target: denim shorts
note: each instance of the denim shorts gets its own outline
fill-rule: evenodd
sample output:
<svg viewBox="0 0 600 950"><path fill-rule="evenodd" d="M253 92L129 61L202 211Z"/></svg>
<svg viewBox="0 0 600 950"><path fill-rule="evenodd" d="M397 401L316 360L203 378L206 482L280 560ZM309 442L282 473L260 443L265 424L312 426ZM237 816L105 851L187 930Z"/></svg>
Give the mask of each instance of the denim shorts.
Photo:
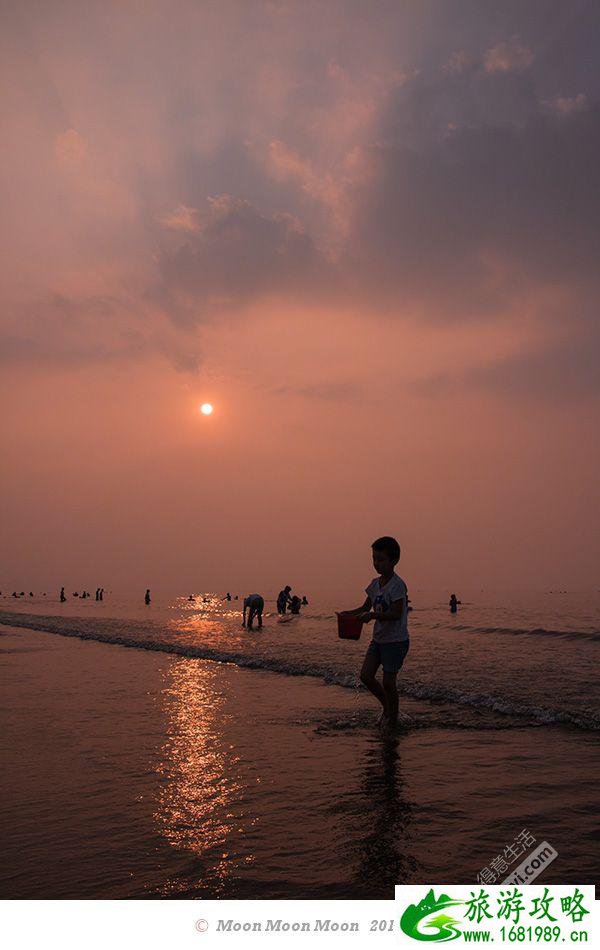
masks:
<svg viewBox="0 0 600 950"><path fill-rule="evenodd" d="M409 640L396 641L385 643L381 643L371 640L366 652L366 656L374 656L378 658L378 663L382 665L383 671L389 673L397 673L401 668L409 649Z"/></svg>

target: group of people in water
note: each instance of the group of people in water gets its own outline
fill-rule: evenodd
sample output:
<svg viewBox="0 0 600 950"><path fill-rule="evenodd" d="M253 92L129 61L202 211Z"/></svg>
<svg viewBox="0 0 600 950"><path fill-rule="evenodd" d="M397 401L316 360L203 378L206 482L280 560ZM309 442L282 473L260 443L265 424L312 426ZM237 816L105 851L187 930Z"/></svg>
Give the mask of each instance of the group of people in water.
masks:
<svg viewBox="0 0 600 950"><path fill-rule="evenodd" d="M256 619L258 629L263 628L262 617L264 610L264 597L257 593L246 595L243 602L243 617L242 626L250 630L254 629L253 624ZM309 602L305 594L301 597L292 594L292 589L290 585L286 585L278 594L276 602L277 611L278 615L284 615L288 612L294 615L299 615L302 606L307 606Z"/></svg>
<svg viewBox="0 0 600 950"><path fill-rule="evenodd" d="M281 615L286 613L289 606L289 612L296 615L300 613L301 606L309 605L305 594L301 598L296 595L292 595L292 590L291 586L287 585L279 592L277 599L277 613Z"/></svg>
<svg viewBox="0 0 600 950"><path fill-rule="evenodd" d="M81 594L77 591L73 592L72 596L77 598L86 599L92 597L89 592L84 590ZM95 594L95 601L103 601L104 588L97 588ZM60 602L65 602L67 598L65 594L65 588L62 586L59 597ZM11 596L16 599L26 596L24 591L19 592L13 591ZM29 595L30 598L35 596L33 592L30 590ZM44 592L41 596L46 597L48 593ZM0 596L2 593L0 590Z"/></svg>
<svg viewBox="0 0 600 950"><path fill-rule="evenodd" d="M298 615L302 606L308 606L306 594L301 597L292 593L291 585L287 585L279 592L276 603L278 615L283 615L287 613ZM248 612L248 629L253 629L252 623L255 617L258 621L258 628L262 627L262 614L264 610L264 598L258 594L251 594L244 598L243 619L243 626L246 626L246 612ZM449 600L450 613L457 613L458 607L462 603L453 592ZM104 587L98 587L95 592L95 601L99 602L104 600ZM80 593L76 591L72 593L73 598L87 599L91 597L90 593L85 590ZM227 592L222 599L228 602L239 599L238 595ZM147 606L151 604L151 589L146 589L144 601ZM66 602L67 598L64 587L61 587L59 599L61 603ZM24 591L19 592L13 591L11 597L18 599L26 596ZM190 594L188 600L193 602L197 599L195 595ZM202 603L208 603L208 598L204 595ZM29 597L34 597L34 593L30 590ZM412 606L407 608L412 611ZM258 608L259 604L261 608L259 612ZM42 596L47 596L45 592Z"/></svg>
<svg viewBox="0 0 600 950"><path fill-rule="evenodd" d="M71 594L74 598L87 599L91 598L90 592L83 590L80 594L77 590ZM95 592L95 602L103 601L104 597L104 587L98 587ZM61 603L67 602L66 601L65 587L61 587L59 599Z"/></svg>

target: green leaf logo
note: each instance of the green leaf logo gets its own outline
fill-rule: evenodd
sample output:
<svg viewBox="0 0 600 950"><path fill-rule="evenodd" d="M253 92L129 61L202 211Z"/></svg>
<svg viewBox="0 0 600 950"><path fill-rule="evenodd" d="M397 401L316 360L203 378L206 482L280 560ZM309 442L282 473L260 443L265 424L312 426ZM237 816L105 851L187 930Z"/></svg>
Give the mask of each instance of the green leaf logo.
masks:
<svg viewBox="0 0 600 950"><path fill-rule="evenodd" d="M410 904L400 919L400 926L404 933L413 938L422 941L435 941L442 942L455 939L460 936L459 921L446 912L450 906L464 904L464 901L454 899L442 894L436 899L432 888L424 899L416 905Z"/></svg>

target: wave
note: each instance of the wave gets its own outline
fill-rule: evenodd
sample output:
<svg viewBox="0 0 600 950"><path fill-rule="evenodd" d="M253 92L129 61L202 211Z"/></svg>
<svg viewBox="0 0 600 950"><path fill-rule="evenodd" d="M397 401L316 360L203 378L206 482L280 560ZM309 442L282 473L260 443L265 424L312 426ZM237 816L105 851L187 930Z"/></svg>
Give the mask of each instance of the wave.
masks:
<svg viewBox="0 0 600 950"><path fill-rule="evenodd" d="M575 631L556 630L541 628L521 628L499 627L490 626L488 627L474 627L467 625L454 625L450 628L445 628L449 634L455 631L483 634L525 635L532 636L581 640L591 642L600 642L600 631L596 630L586 631Z"/></svg>
<svg viewBox="0 0 600 950"><path fill-rule="evenodd" d="M362 688L356 675L334 671L318 664L280 660L274 657L250 656L212 647L194 646L140 638L95 630L91 631L62 626L67 618L35 617L0 612L0 624L124 647L222 663L230 663L249 670L257 669L289 676L302 676L318 678L327 684L349 689ZM540 725L566 725L593 731L600 731L600 715L584 711L578 712L533 706L492 694L466 692L449 686L428 684L403 678L399 686L400 693L415 699L431 702L449 703L528 721ZM76 624L80 618L69 618Z"/></svg>

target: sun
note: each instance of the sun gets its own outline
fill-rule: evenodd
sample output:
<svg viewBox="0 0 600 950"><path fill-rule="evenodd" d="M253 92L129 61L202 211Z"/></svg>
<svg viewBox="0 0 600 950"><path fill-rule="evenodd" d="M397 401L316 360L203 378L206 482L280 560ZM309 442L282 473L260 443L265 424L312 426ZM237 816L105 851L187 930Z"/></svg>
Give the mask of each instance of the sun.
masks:
<svg viewBox="0 0 600 950"><path fill-rule="evenodd" d="M208 403L203 403L200 407L200 412L205 415L211 415L213 412L213 408L212 404Z"/></svg>

